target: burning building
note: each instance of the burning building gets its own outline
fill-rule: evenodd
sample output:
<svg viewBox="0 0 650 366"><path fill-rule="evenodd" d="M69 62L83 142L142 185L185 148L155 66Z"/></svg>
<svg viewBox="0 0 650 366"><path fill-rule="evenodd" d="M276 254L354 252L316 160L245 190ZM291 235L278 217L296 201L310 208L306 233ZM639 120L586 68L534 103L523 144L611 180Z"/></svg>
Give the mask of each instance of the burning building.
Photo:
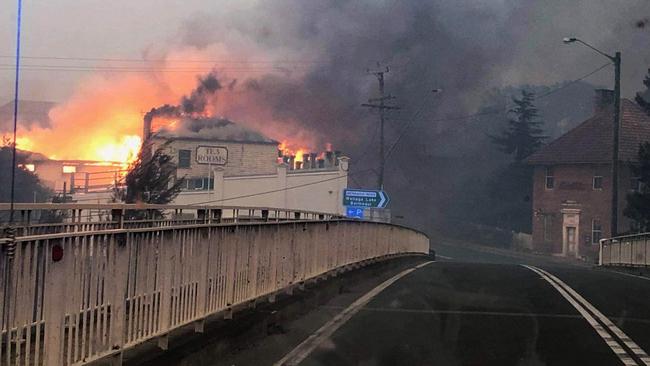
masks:
<svg viewBox="0 0 650 366"><path fill-rule="evenodd" d="M149 113L144 119L143 138L148 149L163 148L176 164L176 179L184 179L185 185L175 200L174 204L206 204L230 206L247 206L299 209L344 214L341 193L347 186L348 159L339 152L327 151L316 153L310 152L306 149L291 151L283 144L260 133L224 118L192 116L179 116L173 119L152 117ZM78 191L73 199L100 202L110 199L110 191L85 193Z"/></svg>

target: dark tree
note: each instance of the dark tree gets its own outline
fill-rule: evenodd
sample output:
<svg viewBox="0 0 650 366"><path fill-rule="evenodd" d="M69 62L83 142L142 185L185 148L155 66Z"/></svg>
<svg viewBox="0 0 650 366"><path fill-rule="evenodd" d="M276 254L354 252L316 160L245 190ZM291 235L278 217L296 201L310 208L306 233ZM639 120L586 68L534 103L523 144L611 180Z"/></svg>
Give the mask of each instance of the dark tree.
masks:
<svg viewBox="0 0 650 366"><path fill-rule="evenodd" d="M173 200L179 193L185 180L176 178L176 166L173 162L172 157L165 151L168 145L167 143L153 150L145 144L141 149L136 160L132 163L125 178L126 192L116 195L116 199L129 203L167 204Z"/></svg>
<svg viewBox="0 0 650 366"><path fill-rule="evenodd" d="M540 148L547 136L542 135L543 131L541 127L542 123L538 118L538 111L534 104L534 93L523 91L520 99L514 98L511 99L516 105L508 112L515 117L508 120L508 128L499 136L492 136L492 141L506 154L513 155L515 163L521 163L527 157Z"/></svg>
<svg viewBox="0 0 650 366"><path fill-rule="evenodd" d="M638 92L635 97L635 101L646 111L646 113L650 114L650 101L647 100L650 99L650 69L648 69L648 74L644 77L643 83L646 88L646 90L642 92Z"/></svg>
<svg viewBox="0 0 650 366"><path fill-rule="evenodd" d="M44 202L49 200L52 196L53 191L42 185L37 175L21 167L24 162L24 153L18 150L17 155L17 163L15 179L15 202ZM0 202L10 202L11 192L10 193L11 181L12 151L12 146L5 141L0 148Z"/></svg>
<svg viewBox="0 0 650 366"><path fill-rule="evenodd" d="M623 214L634 221L639 231L646 231L650 230L650 142L645 142L639 145L638 156L638 161L632 164L631 168L634 176L639 178L639 186L637 190L627 195L627 204Z"/></svg>

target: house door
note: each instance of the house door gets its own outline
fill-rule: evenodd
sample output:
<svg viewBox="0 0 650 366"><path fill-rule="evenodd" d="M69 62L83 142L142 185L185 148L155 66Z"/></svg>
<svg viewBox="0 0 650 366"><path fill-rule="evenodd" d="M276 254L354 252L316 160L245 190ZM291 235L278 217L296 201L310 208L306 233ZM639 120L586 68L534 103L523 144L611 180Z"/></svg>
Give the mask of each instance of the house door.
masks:
<svg viewBox="0 0 650 366"><path fill-rule="evenodd" d="M577 255L577 247L578 241L577 243L576 227L573 227L569 226L567 227L566 228L566 242L567 254L573 256Z"/></svg>
<svg viewBox="0 0 650 366"><path fill-rule="evenodd" d="M562 210L563 216L562 251L562 255L567 256L575 257L579 256L579 235L580 209L571 209L567 208Z"/></svg>

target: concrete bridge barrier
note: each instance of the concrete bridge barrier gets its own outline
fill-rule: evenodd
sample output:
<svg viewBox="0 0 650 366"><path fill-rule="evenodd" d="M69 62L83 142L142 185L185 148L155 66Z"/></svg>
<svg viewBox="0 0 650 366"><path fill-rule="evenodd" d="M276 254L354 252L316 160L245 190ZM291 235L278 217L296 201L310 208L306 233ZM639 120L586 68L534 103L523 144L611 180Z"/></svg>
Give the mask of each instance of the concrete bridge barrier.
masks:
<svg viewBox="0 0 650 366"><path fill-rule="evenodd" d="M424 234L405 227L382 223L321 218L316 216L308 220L218 223L212 222L191 224L65 232L17 237L14 241L0 238L0 365L80 365L105 359L120 365L122 352L146 341L156 340L161 348L166 349L169 332L184 326L201 333L206 317L218 315L228 318L239 308L249 306L257 301L273 301L278 292L289 292L308 281L337 273L348 267L398 256L429 253L429 240Z"/></svg>
<svg viewBox="0 0 650 366"><path fill-rule="evenodd" d="M599 265L604 266L646 267L650 266L650 233L643 233L639 234L629 235L599 240Z"/></svg>

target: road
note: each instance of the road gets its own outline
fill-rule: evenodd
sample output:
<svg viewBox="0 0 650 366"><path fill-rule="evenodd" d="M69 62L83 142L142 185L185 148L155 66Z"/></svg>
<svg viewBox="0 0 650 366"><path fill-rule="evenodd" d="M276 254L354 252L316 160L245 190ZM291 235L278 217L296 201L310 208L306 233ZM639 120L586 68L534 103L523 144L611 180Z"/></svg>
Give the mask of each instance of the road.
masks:
<svg viewBox="0 0 650 366"><path fill-rule="evenodd" d="M643 278L529 256L523 256L444 245L437 245L438 260L430 263L420 262L377 279L373 285L362 285L293 321L285 333L272 336L243 353L228 360L231 365L258 364L281 365L530 365L641 365L650 363L644 350L650 351L650 280Z"/></svg>

